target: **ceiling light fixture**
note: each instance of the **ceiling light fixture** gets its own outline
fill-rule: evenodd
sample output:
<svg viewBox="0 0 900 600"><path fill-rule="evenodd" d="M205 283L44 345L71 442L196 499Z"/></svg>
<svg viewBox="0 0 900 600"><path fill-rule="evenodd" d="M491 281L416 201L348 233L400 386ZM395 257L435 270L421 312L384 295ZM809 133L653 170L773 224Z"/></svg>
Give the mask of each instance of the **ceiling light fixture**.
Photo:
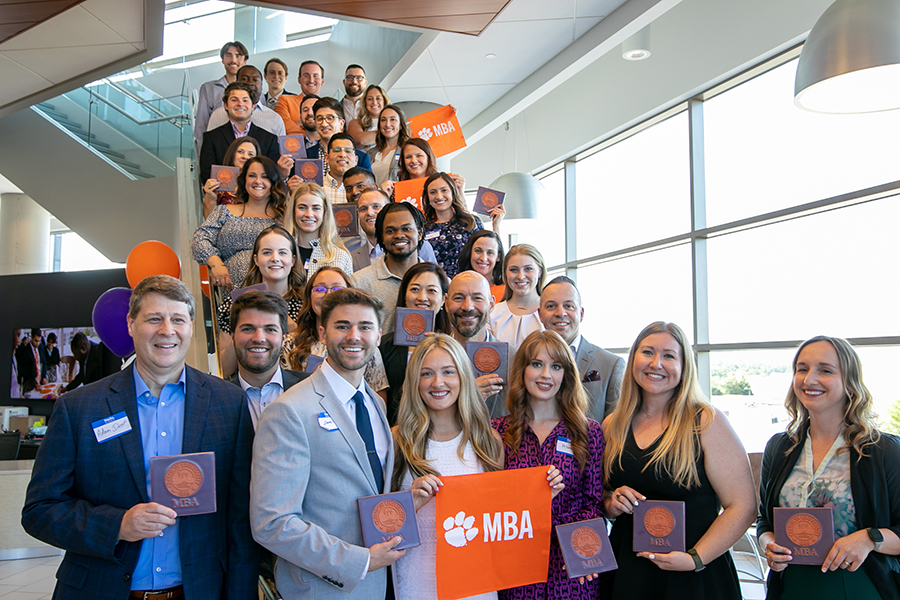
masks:
<svg viewBox="0 0 900 600"><path fill-rule="evenodd" d="M643 60L651 56L651 46L650 25L648 25L624 41L622 45L622 56L625 60L634 61L638 61Z"/></svg>
<svg viewBox="0 0 900 600"><path fill-rule="evenodd" d="M492 53L489 53L485 55L485 58L490 59L492 59L496 58L496 54Z"/></svg>

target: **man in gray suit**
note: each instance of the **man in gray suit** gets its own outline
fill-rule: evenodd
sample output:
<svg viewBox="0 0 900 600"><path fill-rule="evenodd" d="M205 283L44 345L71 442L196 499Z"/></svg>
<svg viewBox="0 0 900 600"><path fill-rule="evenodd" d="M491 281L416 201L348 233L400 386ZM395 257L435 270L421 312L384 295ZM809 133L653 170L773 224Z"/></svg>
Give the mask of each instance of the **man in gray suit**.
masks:
<svg viewBox="0 0 900 600"><path fill-rule="evenodd" d="M288 390L262 414L254 444L251 484L251 523L255 540L277 555L276 586L283 597L290 600L310 598L358 598L383 600L386 592L387 567L406 553L392 549L401 541L400 537L366 548L363 543L356 499L389 491L393 464L393 450L384 404L363 378L366 363L378 349L384 315L380 301L362 290L349 288L332 292L322 300L319 334L325 340L327 358L310 377Z"/></svg>
<svg viewBox="0 0 900 600"><path fill-rule="evenodd" d="M574 281L567 277L559 276L550 281L542 290L539 315L544 327L559 334L573 350L583 385L591 400L588 417L600 422L614 409L619 396L625 363L623 359L587 341L580 333L580 325L584 312L580 295Z"/></svg>

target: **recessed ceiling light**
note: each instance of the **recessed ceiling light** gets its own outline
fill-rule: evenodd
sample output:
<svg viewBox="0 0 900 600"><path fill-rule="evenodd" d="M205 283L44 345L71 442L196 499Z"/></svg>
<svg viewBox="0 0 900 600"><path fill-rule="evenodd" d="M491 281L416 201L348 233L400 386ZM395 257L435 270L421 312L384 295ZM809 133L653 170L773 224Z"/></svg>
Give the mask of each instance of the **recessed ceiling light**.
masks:
<svg viewBox="0 0 900 600"><path fill-rule="evenodd" d="M485 58L489 59L493 59L496 58L496 54L492 53L487 53L489 54L486 54Z"/></svg>
<svg viewBox="0 0 900 600"><path fill-rule="evenodd" d="M631 61L639 61L648 58L651 54L650 50L640 49L634 49L623 52L623 59Z"/></svg>

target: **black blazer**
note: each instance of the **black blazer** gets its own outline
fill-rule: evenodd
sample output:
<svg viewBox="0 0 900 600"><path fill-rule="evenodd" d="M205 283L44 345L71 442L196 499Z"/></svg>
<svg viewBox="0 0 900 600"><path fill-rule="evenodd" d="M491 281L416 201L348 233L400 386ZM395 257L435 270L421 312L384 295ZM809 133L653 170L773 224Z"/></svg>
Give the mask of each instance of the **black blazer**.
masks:
<svg viewBox="0 0 900 600"><path fill-rule="evenodd" d="M232 125L230 121L219 127L204 133L199 160L200 175L199 179L201 188L210 177L211 165L222 165L229 145L236 139ZM249 131L249 137L253 137L259 144L261 153L277 163L280 156L280 151L277 136L251 123Z"/></svg>
<svg viewBox="0 0 900 600"><path fill-rule="evenodd" d="M865 447L866 457L857 457L856 452L851 450L850 470L851 490L856 510L857 527L861 530L869 527L888 528L900 536L900 437L882 432L879 442ZM763 458L761 471L759 515L757 521L757 535L773 530L773 509L778 506L778 500L781 490L802 452L809 426L808 421L801 429L799 442L789 455L785 455L792 442L787 433L777 434L769 440ZM900 599L900 560L894 556L871 552L862 565L883 599ZM783 589L781 574L770 569L768 580L768 600L780 599Z"/></svg>
<svg viewBox="0 0 900 600"><path fill-rule="evenodd" d="M122 366L122 358L115 356L102 342L99 344L90 341L90 349L85 361L79 361L79 373L66 387L66 391L70 391L80 386L98 381L104 377L111 375L121 370Z"/></svg>

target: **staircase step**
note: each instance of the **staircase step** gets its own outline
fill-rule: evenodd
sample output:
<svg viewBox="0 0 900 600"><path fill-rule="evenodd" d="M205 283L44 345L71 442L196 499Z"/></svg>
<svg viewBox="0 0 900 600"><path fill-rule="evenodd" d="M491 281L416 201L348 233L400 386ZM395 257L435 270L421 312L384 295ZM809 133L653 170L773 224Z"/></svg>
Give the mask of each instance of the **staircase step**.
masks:
<svg viewBox="0 0 900 600"><path fill-rule="evenodd" d="M43 105L38 105L41 111L50 116L56 119L68 119L68 115L49 108Z"/></svg>
<svg viewBox="0 0 900 600"><path fill-rule="evenodd" d="M140 169L140 165L124 160L114 158L113 161L118 165L129 170L136 169L134 170Z"/></svg>
<svg viewBox="0 0 900 600"><path fill-rule="evenodd" d="M90 134L82 130L78 129L70 129L71 132L76 135L85 140L89 139L92 140L96 139L96 135L92 133Z"/></svg>
<svg viewBox="0 0 900 600"><path fill-rule="evenodd" d="M86 139L85 141L88 145L92 147L98 148L98 150L102 151L102 149L109 149L110 145L104 142L93 140L88 141Z"/></svg>
<svg viewBox="0 0 900 600"><path fill-rule="evenodd" d="M121 162L117 159L125 159L125 155L115 151L109 149L99 148L98 150L104 154L117 160L114 162Z"/></svg>
<svg viewBox="0 0 900 600"><path fill-rule="evenodd" d="M37 104L38 108L44 109L55 110L55 106L52 104L46 102L42 102Z"/></svg>
<svg viewBox="0 0 900 600"><path fill-rule="evenodd" d="M132 168L123 165L123 168L130 173L136 176L146 179L153 178L153 175L139 170L139 168Z"/></svg>

